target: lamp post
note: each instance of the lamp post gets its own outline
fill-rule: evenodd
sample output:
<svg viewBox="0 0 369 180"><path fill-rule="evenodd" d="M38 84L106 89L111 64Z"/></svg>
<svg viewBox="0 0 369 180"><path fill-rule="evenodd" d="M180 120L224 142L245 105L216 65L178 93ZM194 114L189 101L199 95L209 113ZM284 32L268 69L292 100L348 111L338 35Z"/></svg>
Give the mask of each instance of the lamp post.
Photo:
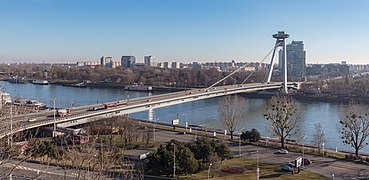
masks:
<svg viewBox="0 0 369 180"><path fill-rule="evenodd" d="M188 124L188 118L187 114L181 114L184 115L186 118L185 126L186 132L187 134Z"/></svg>
<svg viewBox="0 0 369 180"><path fill-rule="evenodd" d="M153 139L155 142L156 138L156 124L157 120L158 120L160 119L155 117L154 119L154 123L153 134Z"/></svg>
<svg viewBox="0 0 369 180"><path fill-rule="evenodd" d="M302 167L304 170L304 141L307 136L306 134L303 138L303 142L301 143L303 143L302 156Z"/></svg>
<svg viewBox="0 0 369 180"><path fill-rule="evenodd" d="M53 127L53 137L55 137L56 131L56 116L55 101L57 99L53 98L53 118L54 122Z"/></svg>
<svg viewBox="0 0 369 180"><path fill-rule="evenodd" d="M322 148L323 156L324 158L324 143L322 143Z"/></svg>
<svg viewBox="0 0 369 180"><path fill-rule="evenodd" d="M173 159L174 163L173 164L173 177L175 180L176 174L176 165L175 167L176 163L175 159L176 161L175 156L176 156L175 153L175 143L172 143L173 147L173 154L174 152Z"/></svg>
<svg viewBox="0 0 369 180"><path fill-rule="evenodd" d="M257 155L257 167L256 172L257 170L256 175L256 179L259 180L259 155L258 150L256 151Z"/></svg>
<svg viewBox="0 0 369 180"><path fill-rule="evenodd" d="M241 149L241 140L242 130L246 128L244 127L240 129L239 142L239 156L240 158L242 154Z"/></svg>
<svg viewBox="0 0 369 180"><path fill-rule="evenodd" d="M12 135L13 128L12 115L13 112L12 111L12 103L10 106L10 138L9 136L10 140L10 143L9 143L11 147L12 145L13 138L12 140L13 133Z"/></svg>
<svg viewBox="0 0 369 180"><path fill-rule="evenodd" d="M208 173L208 180L210 179L210 169L212 165L212 163L209 164Z"/></svg>

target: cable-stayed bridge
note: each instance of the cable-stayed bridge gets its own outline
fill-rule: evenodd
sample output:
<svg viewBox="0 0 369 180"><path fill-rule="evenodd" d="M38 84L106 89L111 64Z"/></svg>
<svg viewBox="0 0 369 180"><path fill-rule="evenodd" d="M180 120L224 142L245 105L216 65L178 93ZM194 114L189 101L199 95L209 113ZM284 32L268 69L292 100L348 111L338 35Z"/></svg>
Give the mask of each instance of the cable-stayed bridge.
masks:
<svg viewBox="0 0 369 180"><path fill-rule="evenodd" d="M96 121L104 118L123 115L168 106L189 102L235 94L253 92L265 90L280 90L281 92L288 93L289 88L298 89L300 83L287 83L287 73L286 66L282 66L283 68L284 79L283 83L279 82L270 82L273 68L275 52L278 47L282 46L284 52L286 48L285 44L285 40L289 36L283 32L277 32L279 33L272 36L277 39L276 44L268 54L261 62L272 52L273 52L272 58L268 74L267 82L261 83L251 83L243 84L251 76L252 72L241 84L222 86L215 86L242 69L244 67L241 67L207 88L195 89L146 97L121 101L102 104L97 104L73 108L72 113L66 116L60 117L55 117L55 111L45 112L34 114L27 114L14 117L2 122L4 124L11 124L9 128L4 128L0 129L0 138L6 137L18 132L40 127L54 125L54 131L56 127L69 127ZM284 65L287 65L286 54L284 53Z"/></svg>

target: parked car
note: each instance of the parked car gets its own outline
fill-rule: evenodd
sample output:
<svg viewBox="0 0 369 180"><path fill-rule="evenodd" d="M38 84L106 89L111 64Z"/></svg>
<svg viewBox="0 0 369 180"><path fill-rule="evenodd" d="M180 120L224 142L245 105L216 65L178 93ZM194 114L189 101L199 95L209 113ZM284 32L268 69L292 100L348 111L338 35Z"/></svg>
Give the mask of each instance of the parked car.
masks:
<svg viewBox="0 0 369 180"><path fill-rule="evenodd" d="M292 166L290 167L295 167L295 160L292 160L288 162L288 165Z"/></svg>
<svg viewBox="0 0 369 180"><path fill-rule="evenodd" d="M288 154L288 151L285 149L281 149L277 150L276 154Z"/></svg>
<svg viewBox="0 0 369 180"><path fill-rule="evenodd" d="M292 172L294 170L292 166L291 168L291 165L287 164L283 164L282 166L281 164L281 170L283 171Z"/></svg>
<svg viewBox="0 0 369 180"><path fill-rule="evenodd" d="M312 161L311 160L307 158L303 158L304 164L304 165L308 165L312 163Z"/></svg>

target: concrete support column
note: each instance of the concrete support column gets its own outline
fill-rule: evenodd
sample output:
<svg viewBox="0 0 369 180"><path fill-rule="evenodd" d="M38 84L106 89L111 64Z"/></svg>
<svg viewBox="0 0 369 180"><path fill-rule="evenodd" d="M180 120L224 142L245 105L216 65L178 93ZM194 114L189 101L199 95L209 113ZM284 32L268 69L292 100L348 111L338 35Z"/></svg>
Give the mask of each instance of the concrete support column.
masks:
<svg viewBox="0 0 369 180"><path fill-rule="evenodd" d="M284 79L284 86L283 84L284 91L287 95L288 91L287 84L287 53L286 44L286 40L284 37L283 42L283 61L284 65L283 63Z"/></svg>

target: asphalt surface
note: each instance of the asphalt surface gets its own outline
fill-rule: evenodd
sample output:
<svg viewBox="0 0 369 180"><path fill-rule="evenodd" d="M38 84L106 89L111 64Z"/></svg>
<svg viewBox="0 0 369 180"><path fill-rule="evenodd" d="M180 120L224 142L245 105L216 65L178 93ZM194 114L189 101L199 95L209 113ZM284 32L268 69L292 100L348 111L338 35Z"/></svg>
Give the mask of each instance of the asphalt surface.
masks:
<svg viewBox="0 0 369 180"><path fill-rule="evenodd" d="M328 178L332 178L334 173L334 179L338 180L339 179L345 180L350 179L369 179L369 165L362 164L331 158L322 157L314 155L304 154L304 157L310 159L313 163L309 165L306 165L304 169L315 173L320 174ZM241 146L241 156L245 158L250 159L256 160L259 155L259 161L262 162L276 164L285 164L292 160L294 160L299 157L302 157L302 153L289 152L288 154L276 154L276 149L262 147L250 145ZM239 146L235 146L230 148L234 151L238 156ZM256 154L258 150L258 155Z"/></svg>

